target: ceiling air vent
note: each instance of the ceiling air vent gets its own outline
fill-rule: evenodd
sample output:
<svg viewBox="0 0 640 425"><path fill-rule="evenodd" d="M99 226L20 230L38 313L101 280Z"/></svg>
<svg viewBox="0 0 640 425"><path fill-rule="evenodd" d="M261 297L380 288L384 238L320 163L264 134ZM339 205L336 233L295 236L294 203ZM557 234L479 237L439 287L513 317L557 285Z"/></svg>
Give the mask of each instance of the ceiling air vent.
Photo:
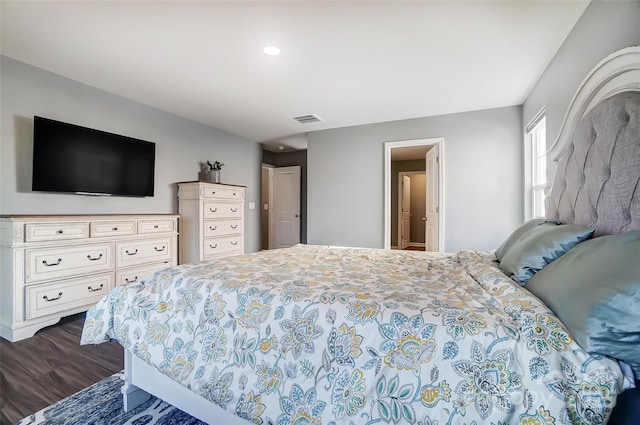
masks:
<svg viewBox="0 0 640 425"><path fill-rule="evenodd" d="M310 114L308 115L304 115L293 117L291 117L291 119L299 124L308 124L320 122L323 122L324 120L318 116L314 114Z"/></svg>

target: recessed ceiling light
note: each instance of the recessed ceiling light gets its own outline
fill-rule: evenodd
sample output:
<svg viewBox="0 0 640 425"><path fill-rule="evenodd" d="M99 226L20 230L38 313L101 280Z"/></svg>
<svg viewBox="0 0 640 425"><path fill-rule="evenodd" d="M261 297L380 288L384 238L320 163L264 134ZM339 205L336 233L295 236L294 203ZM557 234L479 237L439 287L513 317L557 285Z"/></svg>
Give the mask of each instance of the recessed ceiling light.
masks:
<svg viewBox="0 0 640 425"><path fill-rule="evenodd" d="M268 46L263 49L263 50L265 54L272 56L276 56L280 54L280 50L278 47L274 46Z"/></svg>

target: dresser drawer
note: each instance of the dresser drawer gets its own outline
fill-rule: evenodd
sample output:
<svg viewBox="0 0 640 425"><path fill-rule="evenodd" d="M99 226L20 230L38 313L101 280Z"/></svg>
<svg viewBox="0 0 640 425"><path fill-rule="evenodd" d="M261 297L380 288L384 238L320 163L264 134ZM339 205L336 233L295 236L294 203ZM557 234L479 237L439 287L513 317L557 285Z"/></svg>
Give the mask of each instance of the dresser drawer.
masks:
<svg viewBox="0 0 640 425"><path fill-rule="evenodd" d="M174 220L168 219L160 219L156 220L138 220L138 234L147 234L167 232L174 232Z"/></svg>
<svg viewBox="0 0 640 425"><path fill-rule="evenodd" d="M231 199L242 200L244 192L242 189L238 189L226 187L206 187L206 185L203 189L203 198L218 198Z"/></svg>
<svg viewBox="0 0 640 425"><path fill-rule="evenodd" d="M133 221L100 221L91 223L91 237L119 236L132 235L136 233L136 222L132 220Z"/></svg>
<svg viewBox="0 0 640 425"><path fill-rule="evenodd" d="M26 310L25 314L27 319L31 319L42 316L63 312L75 308L85 306L89 306L99 301L113 286L113 273L109 273L100 275L66 280L57 283L34 285L25 288Z"/></svg>
<svg viewBox="0 0 640 425"><path fill-rule="evenodd" d="M203 258L203 261L209 261L221 258L225 258L237 255L241 255L244 253L240 250L231 250L233 251L221 252L217 253L208 255Z"/></svg>
<svg viewBox="0 0 640 425"><path fill-rule="evenodd" d="M227 235L237 234L242 232L242 225L241 221L237 219L231 220L214 220L204 222L204 236L207 237Z"/></svg>
<svg viewBox="0 0 640 425"><path fill-rule="evenodd" d="M25 242L51 241L86 238L89 237L89 222L69 222L67 223L63 223L51 224L47 223L29 224L25 224Z"/></svg>
<svg viewBox="0 0 640 425"><path fill-rule="evenodd" d="M170 260L172 251L171 242L171 237L148 240L140 240L128 242L116 243L116 267L121 267L140 264L165 261Z"/></svg>
<svg viewBox="0 0 640 425"><path fill-rule="evenodd" d="M113 266L112 243L92 244L51 248L26 249L25 256L27 274L26 279L28 283L98 272L112 270Z"/></svg>
<svg viewBox="0 0 640 425"><path fill-rule="evenodd" d="M241 204L237 203L228 203L208 202L204 202L203 206L204 210L203 215L205 219L222 218L240 218L242 214Z"/></svg>
<svg viewBox="0 0 640 425"><path fill-rule="evenodd" d="M242 250L242 238L241 234L236 236L224 237L219 238L205 239L204 242L204 258L214 254L224 253L237 250Z"/></svg>
<svg viewBox="0 0 640 425"><path fill-rule="evenodd" d="M144 279L150 278L156 271L161 270L170 266L168 262L166 263L158 263L151 265L146 265L116 270L116 276L115 285L126 285L136 283Z"/></svg>

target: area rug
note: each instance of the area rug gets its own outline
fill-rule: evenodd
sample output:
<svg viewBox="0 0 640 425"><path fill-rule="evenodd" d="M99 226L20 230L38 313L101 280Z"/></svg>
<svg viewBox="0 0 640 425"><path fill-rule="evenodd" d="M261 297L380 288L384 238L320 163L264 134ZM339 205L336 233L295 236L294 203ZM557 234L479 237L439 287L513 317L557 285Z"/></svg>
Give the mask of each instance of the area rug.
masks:
<svg viewBox="0 0 640 425"><path fill-rule="evenodd" d="M152 396L146 403L128 412L124 412L122 398L120 390L123 384L121 377L123 373L117 373L105 379L26 418L20 421L15 425L149 425L207 425L167 403Z"/></svg>

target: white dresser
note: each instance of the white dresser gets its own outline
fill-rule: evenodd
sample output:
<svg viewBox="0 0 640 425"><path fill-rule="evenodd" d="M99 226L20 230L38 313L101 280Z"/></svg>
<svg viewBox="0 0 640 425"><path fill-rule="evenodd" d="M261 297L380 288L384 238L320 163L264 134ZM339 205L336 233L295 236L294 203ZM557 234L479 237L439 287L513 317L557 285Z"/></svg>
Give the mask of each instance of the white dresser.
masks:
<svg viewBox="0 0 640 425"><path fill-rule="evenodd" d="M180 248L180 264L195 263L211 259L225 257L244 253L244 209L245 187L225 184L201 182L178 183Z"/></svg>
<svg viewBox="0 0 640 425"><path fill-rule="evenodd" d="M177 214L150 214L146 215L12 215L0 217L0 336L11 341L17 341L31 336L40 329L58 322L61 317L87 310L114 286L136 282L162 268L177 264Z"/></svg>

